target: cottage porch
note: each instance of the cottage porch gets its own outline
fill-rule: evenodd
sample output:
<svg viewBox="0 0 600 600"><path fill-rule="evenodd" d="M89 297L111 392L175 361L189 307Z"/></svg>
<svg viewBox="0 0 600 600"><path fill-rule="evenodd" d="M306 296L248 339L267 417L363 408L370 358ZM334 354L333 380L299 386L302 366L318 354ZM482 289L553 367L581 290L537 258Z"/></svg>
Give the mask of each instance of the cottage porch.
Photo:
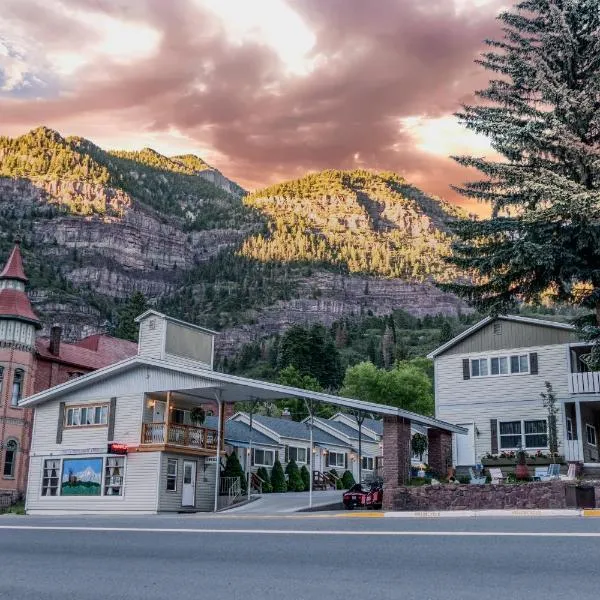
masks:
<svg viewBox="0 0 600 600"><path fill-rule="evenodd" d="M600 469L600 449L598 435L600 424L600 400L583 399L575 401L565 401L563 413L564 420L563 425L564 435L563 444L566 462L574 462L583 463L585 469Z"/></svg>

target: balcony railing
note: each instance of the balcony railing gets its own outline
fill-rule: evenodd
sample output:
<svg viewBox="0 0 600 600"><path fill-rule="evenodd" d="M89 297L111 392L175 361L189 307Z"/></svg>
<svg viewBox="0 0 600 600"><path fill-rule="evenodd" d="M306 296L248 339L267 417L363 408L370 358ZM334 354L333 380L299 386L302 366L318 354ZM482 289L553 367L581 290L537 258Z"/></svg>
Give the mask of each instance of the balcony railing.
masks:
<svg viewBox="0 0 600 600"><path fill-rule="evenodd" d="M600 372L594 371L596 372L591 372L569 373L569 389L570 393L575 394L596 393L600 393Z"/></svg>
<svg viewBox="0 0 600 600"><path fill-rule="evenodd" d="M163 422L156 423L144 423L142 431L142 444L167 445L180 446L184 447L209 450L215 450L217 446L217 430L196 426L176 424L170 424L167 429L167 424Z"/></svg>

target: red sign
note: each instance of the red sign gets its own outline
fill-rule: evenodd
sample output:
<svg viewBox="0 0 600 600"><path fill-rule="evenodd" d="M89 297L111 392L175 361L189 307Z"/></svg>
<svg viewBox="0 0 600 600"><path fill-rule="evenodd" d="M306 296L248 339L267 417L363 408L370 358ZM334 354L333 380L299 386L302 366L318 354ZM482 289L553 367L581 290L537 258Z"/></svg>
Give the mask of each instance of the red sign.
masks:
<svg viewBox="0 0 600 600"><path fill-rule="evenodd" d="M127 454L128 452L128 445L124 443L112 443L108 445L108 453L115 454Z"/></svg>

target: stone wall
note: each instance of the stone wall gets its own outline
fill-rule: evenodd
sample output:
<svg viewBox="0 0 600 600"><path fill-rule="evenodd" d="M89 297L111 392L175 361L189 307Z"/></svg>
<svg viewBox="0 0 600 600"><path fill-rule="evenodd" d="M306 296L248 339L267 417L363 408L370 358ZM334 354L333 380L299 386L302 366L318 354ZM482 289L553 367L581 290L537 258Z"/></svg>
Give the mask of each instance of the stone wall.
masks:
<svg viewBox="0 0 600 600"><path fill-rule="evenodd" d="M457 484L428 485L419 487L403 486L396 488L391 503L393 510L420 511L498 509L554 509L567 508L565 488L568 484L562 481L537 482L518 484L479 485ZM600 500L600 482L596 488L596 505Z"/></svg>

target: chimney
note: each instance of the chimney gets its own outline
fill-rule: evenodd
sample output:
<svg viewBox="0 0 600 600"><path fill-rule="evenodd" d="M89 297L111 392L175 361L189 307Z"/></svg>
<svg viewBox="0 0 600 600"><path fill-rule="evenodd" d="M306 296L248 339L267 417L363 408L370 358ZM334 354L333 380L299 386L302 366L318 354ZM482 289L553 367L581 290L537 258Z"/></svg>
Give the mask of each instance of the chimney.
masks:
<svg viewBox="0 0 600 600"><path fill-rule="evenodd" d="M282 419L291 420L292 418L291 414L288 408L284 408L282 412L281 417Z"/></svg>
<svg viewBox="0 0 600 600"><path fill-rule="evenodd" d="M60 352L60 347L62 330L60 326L51 326L50 337L49 350L52 355L58 356Z"/></svg>

